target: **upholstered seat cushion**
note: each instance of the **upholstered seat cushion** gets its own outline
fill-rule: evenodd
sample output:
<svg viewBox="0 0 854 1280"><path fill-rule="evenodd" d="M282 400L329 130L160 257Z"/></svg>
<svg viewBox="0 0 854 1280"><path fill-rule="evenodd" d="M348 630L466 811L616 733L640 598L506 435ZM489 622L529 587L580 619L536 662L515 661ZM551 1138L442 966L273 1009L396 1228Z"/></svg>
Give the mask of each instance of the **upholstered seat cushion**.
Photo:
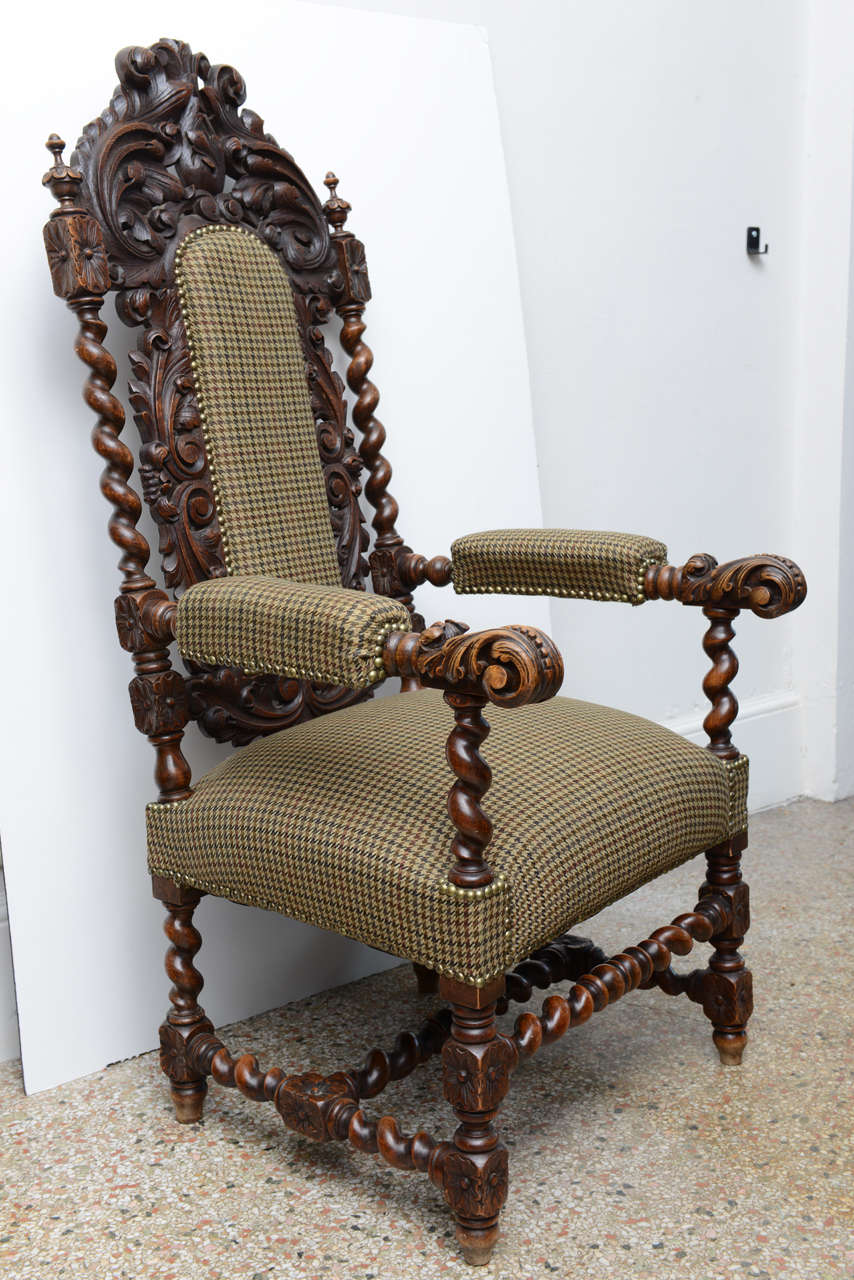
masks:
<svg viewBox="0 0 854 1280"><path fill-rule="evenodd" d="M147 807L150 871L242 903L262 905L480 985L536 948L633 889L746 826L747 761L725 762L654 723L605 707L558 697L544 704L518 709L487 708L492 729L481 751L494 772L485 807L495 827L488 860L498 876L488 891L453 891L447 881L453 830L445 805L452 777L443 753L453 716L438 692L420 691L372 700L277 733L237 752L198 782L191 799Z"/></svg>

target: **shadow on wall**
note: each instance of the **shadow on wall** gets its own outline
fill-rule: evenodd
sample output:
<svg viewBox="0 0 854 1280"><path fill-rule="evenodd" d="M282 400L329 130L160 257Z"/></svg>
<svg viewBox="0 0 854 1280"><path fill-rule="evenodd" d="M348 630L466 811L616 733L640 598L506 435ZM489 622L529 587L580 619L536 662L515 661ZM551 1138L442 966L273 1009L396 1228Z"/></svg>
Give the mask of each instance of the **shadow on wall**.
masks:
<svg viewBox="0 0 854 1280"><path fill-rule="evenodd" d="M6 898L5 879L2 860L2 846L0 846L0 1062L19 1056L20 1047L10 934Z"/></svg>

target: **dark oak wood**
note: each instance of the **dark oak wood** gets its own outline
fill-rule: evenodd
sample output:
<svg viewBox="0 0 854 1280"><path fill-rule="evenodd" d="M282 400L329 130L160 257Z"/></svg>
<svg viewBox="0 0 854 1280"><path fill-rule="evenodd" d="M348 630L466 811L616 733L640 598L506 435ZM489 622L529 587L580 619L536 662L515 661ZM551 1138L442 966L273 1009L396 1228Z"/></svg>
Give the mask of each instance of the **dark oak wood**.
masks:
<svg viewBox="0 0 854 1280"><path fill-rule="evenodd" d="M442 1048L443 1091L459 1122L453 1138L453 1149L446 1152L442 1166L443 1192L456 1220L456 1236L466 1261L473 1265L487 1264L497 1239L499 1214L508 1192L508 1151L500 1141L495 1121L500 1104L509 1090L510 1074L519 1057L513 1041L497 1031L495 1000L475 1007L468 1001L451 1003L452 1018L450 1035ZM440 994L450 996L446 983L440 981Z"/></svg>
<svg viewBox="0 0 854 1280"><path fill-rule="evenodd" d="M683 566L653 565L645 573L645 594L650 599L675 599L686 605L738 610L748 608L759 617L769 619L778 617L799 607L807 595L806 581L800 568L793 561L774 555L757 555L720 564L710 555L701 553L691 557Z"/></svg>
<svg viewBox="0 0 854 1280"><path fill-rule="evenodd" d="M115 378L115 365L103 345L106 327L98 314L103 296L112 289L121 320L140 329L139 350L133 355L130 401L142 443L139 459L140 485L158 528L164 581L173 592L225 572L224 556L173 271L174 252L186 232L209 221L251 227L279 255L293 286L333 530L344 585L361 588L367 571L367 537L359 505L362 463L347 423L344 389L323 338L323 325L356 289L359 242L348 238L346 273L316 193L291 156L272 139L255 113L241 110L246 91L239 73L229 66L214 66L182 42L164 39L150 48L130 47L117 55L118 87L106 110L85 129L69 166L63 165L60 139L50 140L54 164L46 179L61 205L46 229L46 245L56 290L79 312L81 323L80 355L93 369L86 397L103 417L102 431L118 434L125 418L119 402L106 394ZM188 664L187 711L210 736L237 744L359 700L365 693L267 676L247 676L233 668ZM110 532L133 540L136 557L148 560L148 546L135 528L140 500L127 483L133 460L130 451L111 442L111 464L122 482L108 495L118 508ZM129 579L139 591L156 586L139 575Z"/></svg>
<svg viewBox="0 0 854 1280"><path fill-rule="evenodd" d="M334 306L343 323L340 334L341 345L350 358L346 374L347 385L356 397L352 410L353 421L360 434L359 454L368 472L365 495L375 512L372 523L376 538L369 559L373 587L376 592L398 599L411 611L414 631L423 629L423 618L415 612L410 588L416 584L404 578L402 565L413 554L395 527L400 507L388 489L393 469L382 451L386 438L385 428L376 415L380 392L369 377L374 361L373 353L363 338L366 327L364 312L366 304L372 297L363 244L345 227L351 206L337 194L338 178L329 172L324 181L331 195L322 208L331 228L331 238L337 255L340 284Z"/></svg>
<svg viewBox="0 0 854 1280"><path fill-rule="evenodd" d="M238 745L315 715L342 708L369 694L197 663L175 671L170 661L177 597L192 584L227 572L174 271L176 247L188 232L209 222L250 228L278 255L292 288L342 584L361 591L370 572L373 589L405 603L413 628L389 635L380 657L387 675L400 677L404 688L441 688L449 708L447 756L453 779L447 803L454 831L448 894L485 894L500 888L487 859L493 829L484 805L492 774L480 750L488 735L487 702L512 709L554 697L563 679L563 660L551 640L533 627L507 626L474 633L450 619L426 629L411 593L424 582L443 587L452 581L451 560L413 552L400 533L370 348L365 341L365 308L371 296L364 246L347 227L350 210L330 172L323 205L298 165L248 109L241 75L172 39L151 46L123 49L116 60L119 85L105 111L85 128L68 165L56 134L47 143L53 162L44 180L57 202L43 234L53 285L78 319L77 353L87 370L84 396L96 417L92 443L104 462L100 488L110 505L109 534L120 553L115 619L119 642L134 658L130 696L135 725L154 745L159 800L175 804L191 796L191 773L181 749L185 726L193 719L207 735ZM202 942L194 918L201 891L155 876L153 892L166 906L171 1007L160 1030L161 1060L180 1122L200 1121L209 1077L255 1101L272 1103L287 1128L318 1141L347 1142L398 1169L426 1173L454 1212L458 1241L470 1264L489 1261L507 1188L507 1152L498 1135L497 1116L516 1064L633 990L656 988L701 1003L723 1063L740 1062L752 1005L751 978L739 949L749 926L748 889L741 876L742 834L710 849L698 907L610 958L589 940L564 934L482 988L414 965L421 992L439 991L446 1004L387 1050L372 1048L360 1065L328 1074L261 1067L252 1053L230 1054L198 1002L204 981L194 961ZM652 566L645 575L645 595L701 608L709 624L702 644L712 664L702 686L712 706L704 722L711 751L725 761L738 759L730 730L739 708L731 687L739 666L730 645L741 609L772 619L800 606L807 586L797 564L766 554L720 564L699 554L681 566ZM441 1053L444 1091L457 1123L452 1141L402 1131L392 1115L370 1118L360 1105ZM135 457L122 437L126 415L113 390L118 372L106 344L103 303L112 292L121 320L138 331L138 350L132 355L129 399L140 438L137 466L142 499L131 483ZM355 433L348 424L344 384L334 369L323 331L334 314L340 319ZM547 997L539 1015L524 1011L506 1035L495 1021L509 1006L561 981L572 985ZM144 497L158 529L164 591L149 574L150 546L138 527ZM669 963L699 941L712 944L708 966L681 975ZM374 538L371 551L359 503L364 470Z"/></svg>
<svg viewBox="0 0 854 1280"><path fill-rule="evenodd" d="M420 995L429 994L434 994L438 989L438 974L433 970L414 961L412 968L416 979L417 988Z"/></svg>
<svg viewBox="0 0 854 1280"><path fill-rule="evenodd" d="M171 1007L160 1029L160 1059L162 1069L169 1079L177 1120L182 1123L192 1123L201 1120L207 1087L206 1074L195 1067L191 1053L192 1038L200 1034L212 1034L214 1029L197 1000L203 986L203 977L194 964L194 958L201 946L201 936L193 923L193 914L202 896L199 891L183 888L161 877L156 877L153 885L155 896L160 897L167 909L165 929L170 945L166 957L166 972L173 985L169 994Z"/></svg>
<svg viewBox="0 0 854 1280"><path fill-rule="evenodd" d="M422 685L460 694L467 693L506 707L516 707L547 700L556 694L562 683L564 672L562 657L550 638L534 627L512 626L471 633L464 624L447 619L419 632L392 632L385 641L383 659L386 674L417 678Z"/></svg>

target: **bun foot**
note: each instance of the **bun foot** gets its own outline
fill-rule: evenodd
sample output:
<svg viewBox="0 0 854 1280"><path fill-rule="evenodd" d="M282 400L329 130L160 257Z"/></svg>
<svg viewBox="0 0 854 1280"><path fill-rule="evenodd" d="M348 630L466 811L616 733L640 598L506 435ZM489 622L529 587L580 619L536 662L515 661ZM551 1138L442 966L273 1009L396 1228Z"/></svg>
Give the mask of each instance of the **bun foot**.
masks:
<svg viewBox="0 0 854 1280"><path fill-rule="evenodd" d="M208 1084L203 1080L199 1082L179 1083L172 1082L170 1090L177 1121L183 1124L197 1123L202 1120L204 1102Z"/></svg>
<svg viewBox="0 0 854 1280"><path fill-rule="evenodd" d="M465 1261L470 1266L483 1266L489 1262L498 1236L498 1228L497 1224L482 1231L469 1229L458 1224L456 1230L456 1237Z"/></svg>
<svg viewBox="0 0 854 1280"><path fill-rule="evenodd" d="M746 1032L724 1032L716 1030L713 1034L713 1039L718 1051L721 1063L725 1066L736 1066L741 1064L744 1051L747 1041Z"/></svg>

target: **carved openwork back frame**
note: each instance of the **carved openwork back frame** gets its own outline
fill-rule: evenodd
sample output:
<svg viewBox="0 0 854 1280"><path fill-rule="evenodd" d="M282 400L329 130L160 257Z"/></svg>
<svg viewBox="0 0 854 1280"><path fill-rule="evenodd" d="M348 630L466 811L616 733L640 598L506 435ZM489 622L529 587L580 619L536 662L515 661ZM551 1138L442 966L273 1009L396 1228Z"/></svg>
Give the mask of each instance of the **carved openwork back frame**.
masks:
<svg viewBox="0 0 854 1280"><path fill-rule="evenodd" d="M396 566L410 551L393 527L398 508L387 491L390 469L380 450L385 431L372 415L379 396L367 377L373 357L361 338L363 309L370 296L363 246L344 226L350 206L336 195L334 176L328 175L330 196L324 207L289 153L280 147L254 112L241 108L246 93L241 76L230 66L214 66L182 42L162 40L150 48L125 48L115 60L120 82L106 111L86 127L68 166L63 165L58 138L51 143L55 165L46 178L60 203L45 232L55 289L80 313L79 299L90 298L97 313L105 293L114 290L119 317L140 330L138 349L131 358L130 402L140 434L139 473L142 490L159 530L160 552L166 585L175 596L197 581L226 574L224 555L173 271L176 249L188 231L209 222L250 227L276 252L292 283L343 585L361 590L366 575L368 538L359 506L362 466L369 468L367 494L375 509L376 548L372 556L375 588L411 604L408 582ZM358 692L266 676L247 677L235 669L192 665L186 688L188 712L210 736L239 743L366 696ZM343 383L334 370L322 329L334 310L343 318L342 340L352 359L346 375L356 397L353 420L363 434L359 453L347 423ZM118 605L122 643L135 652L140 643L137 608L126 600ZM98 316L100 359L111 360L102 346L106 329ZM126 509L122 518L127 527L137 522ZM129 493L129 468L121 483Z"/></svg>

